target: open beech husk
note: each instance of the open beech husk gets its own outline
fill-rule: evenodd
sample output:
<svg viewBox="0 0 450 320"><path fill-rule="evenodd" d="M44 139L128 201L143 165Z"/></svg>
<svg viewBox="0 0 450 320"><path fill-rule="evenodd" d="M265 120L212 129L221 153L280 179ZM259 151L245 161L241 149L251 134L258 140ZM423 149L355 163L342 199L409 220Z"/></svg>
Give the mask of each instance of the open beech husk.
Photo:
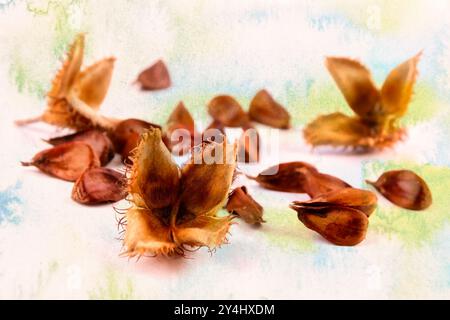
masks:
<svg viewBox="0 0 450 320"><path fill-rule="evenodd" d="M305 162L291 162L287 163L283 163L269 168L263 171L256 177L247 176L247 177L256 181L264 188L279 191L297 193L305 193L307 180L306 181L305 173L310 172L317 172L317 169L313 166ZM306 169L308 170L301 170Z"/></svg>
<svg viewBox="0 0 450 320"><path fill-rule="evenodd" d="M110 162L114 156L115 153L113 145L111 141L107 136L106 132L96 129L91 129L89 130L81 131L76 133L58 137L52 138L45 141L54 146L59 145L63 143L69 142L76 141L84 142L91 146L91 147L98 157L102 166L103 166Z"/></svg>
<svg viewBox="0 0 450 320"><path fill-rule="evenodd" d="M191 115L185 106L183 102L179 102L168 118L165 128L165 132L163 138L170 151L171 150L175 154L183 155L187 153L193 147L196 134L198 134L196 130L194 121Z"/></svg>
<svg viewBox="0 0 450 320"><path fill-rule="evenodd" d="M118 121L107 118L99 114L98 110L104 99L109 87L113 71L115 58L107 58L99 61L81 71L84 52L84 34L79 34L76 38L69 51L66 59L61 68L53 80L51 89L48 93L48 106L44 113L39 117L27 120L17 121L17 125L22 125L37 121L43 121L56 126L72 128L78 130L83 130L95 127L99 127L109 130L113 128Z"/></svg>
<svg viewBox="0 0 450 320"><path fill-rule="evenodd" d="M249 119L247 113L243 110L241 106L233 97L226 95L219 95L212 99L208 104L208 111L212 118L227 127L243 127L249 123Z"/></svg>
<svg viewBox="0 0 450 320"><path fill-rule="evenodd" d="M126 213L126 229L124 241L127 256L183 254L186 246L198 247L203 246L213 249L224 243L231 224L232 216L216 217L218 211L226 201L236 164L236 146L224 143L206 142L193 149L191 161L180 170L173 161L169 152L162 141L160 130L151 128L142 135L141 141L133 156L133 163L128 188L133 206Z"/></svg>
<svg viewBox="0 0 450 320"><path fill-rule="evenodd" d="M161 129L162 128L158 125L141 120L137 119L127 119L118 123L114 130L110 132L110 137L113 142L115 149L117 153L121 154L123 160L127 160L134 149L138 146L142 133L147 129L152 127Z"/></svg>
<svg viewBox="0 0 450 320"><path fill-rule="evenodd" d="M263 207L258 203L249 195L246 186L242 186L234 189L230 194L226 208L228 212L238 215L241 218L247 223L252 224L259 224L265 222L263 219Z"/></svg>
<svg viewBox="0 0 450 320"><path fill-rule="evenodd" d="M432 195L428 186L424 180L412 171L408 170L394 170L383 173L376 182L366 181L372 185L385 197L393 203L403 208L414 210L423 210L429 207L432 203Z"/></svg>
<svg viewBox="0 0 450 320"><path fill-rule="evenodd" d="M359 62L348 58L330 57L326 59L326 65L333 78L344 96L349 106L354 112L356 116L347 116L341 113L336 113L320 116L305 127L304 134L306 141L314 146L324 145L339 146L363 149L368 151L390 147L405 136L405 130L398 127L398 120L406 113L412 94L417 75L417 67L421 54L420 53L393 69L387 77L381 89L377 88L373 81L369 70Z"/></svg>
<svg viewBox="0 0 450 320"><path fill-rule="evenodd" d="M159 60L151 66L140 73L136 81L140 84L142 90L148 90L148 91L165 89L171 86L171 81L169 72L166 66L162 60Z"/></svg>
<svg viewBox="0 0 450 320"><path fill-rule="evenodd" d="M79 203L90 205L121 201L126 197L126 179L124 174L108 168L90 168L85 171L77 180L72 190L72 199Z"/></svg>
<svg viewBox="0 0 450 320"><path fill-rule="evenodd" d="M305 181L306 179L304 190L309 196L313 198L322 194L327 193L331 191L339 190L352 187L348 183L334 176L327 174L321 173L316 170L311 170L308 168L301 168L300 171L304 173Z"/></svg>
<svg viewBox="0 0 450 320"><path fill-rule="evenodd" d="M238 162L251 163L258 162L260 158L260 153L259 155L260 147L260 138L258 132L254 127L250 125L243 126L243 132L239 140L238 147Z"/></svg>
<svg viewBox="0 0 450 320"><path fill-rule="evenodd" d="M335 206L327 206L319 209L306 207L295 205L291 205L291 208L297 211L299 220L308 228L317 232L326 239L334 244L342 246L353 246L359 243L365 239L369 221L367 216L361 211L347 207Z"/></svg>
<svg viewBox="0 0 450 320"><path fill-rule="evenodd" d="M75 141L61 144L52 148L40 152L33 157L32 161L28 162L22 162L22 166L35 166L43 172L61 179L69 181L76 181L86 169L100 166L100 161L95 153L89 145L83 142Z"/></svg>
<svg viewBox="0 0 450 320"><path fill-rule="evenodd" d="M270 126L274 128L284 129L288 129L291 127L290 122L290 115L283 106L274 100L267 90L260 90L255 96L251 102L249 110L249 116L251 120Z"/></svg>
<svg viewBox="0 0 450 320"><path fill-rule="evenodd" d="M301 207L307 209L320 211L324 208L334 206L351 208L362 212L369 217L375 210L377 203L377 198L375 194L370 191L352 188L343 188L345 189L336 190L322 194L308 201L299 202L297 201L290 206L297 208Z"/></svg>

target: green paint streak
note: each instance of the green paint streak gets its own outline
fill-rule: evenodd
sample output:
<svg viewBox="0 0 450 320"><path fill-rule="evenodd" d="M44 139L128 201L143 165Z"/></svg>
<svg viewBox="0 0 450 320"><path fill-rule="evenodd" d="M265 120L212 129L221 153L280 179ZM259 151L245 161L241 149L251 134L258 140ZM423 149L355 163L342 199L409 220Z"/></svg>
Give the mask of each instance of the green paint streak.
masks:
<svg viewBox="0 0 450 320"><path fill-rule="evenodd" d="M400 120L402 125L408 126L409 125L414 125L418 123L427 121L431 119L439 111L441 103L438 99L438 92L431 85L427 83L422 82L416 84L415 89L415 93L412 99L407 112L404 117Z"/></svg>
<svg viewBox="0 0 450 320"><path fill-rule="evenodd" d="M37 279L37 284L35 292L31 295L37 298L40 298L45 287L45 286L49 284L51 280L54 275L59 269L59 263L55 260L48 263L46 268L39 270L38 276Z"/></svg>
<svg viewBox="0 0 450 320"><path fill-rule="evenodd" d="M266 232L262 233L271 243L283 249L291 251L310 252L316 250L316 244L314 240L314 232L304 227L298 219L295 211L291 209L287 208L286 209L273 207L274 208L265 208L264 218L267 222L264 226Z"/></svg>
<svg viewBox="0 0 450 320"><path fill-rule="evenodd" d="M129 278L123 278L116 272L110 269L108 269L105 274L105 278L102 286L95 290L89 293L89 299L100 300L128 300L137 298L134 291L134 286L132 280Z"/></svg>
<svg viewBox="0 0 450 320"><path fill-rule="evenodd" d="M450 222L450 216L447 211L450 206L450 199L448 196L448 187L450 184L450 168L427 165L420 165L409 162L387 162L375 161L367 164L363 170L363 176L367 179L374 181L385 171L399 169L408 169L413 171L423 178L427 183L431 190L433 197L433 203L431 207L424 211L412 211L400 208L390 203L384 203L380 201L377 209L375 213L371 218L370 225L371 230L384 234L390 237L396 237L402 240L407 246L414 247L419 247L434 239L433 238L446 224ZM381 193L377 197L382 198Z"/></svg>
<svg viewBox="0 0 450 320"><path fill-rule="evenodd" d="M48 85L43 77L35 74L33 68L33 64L26 61L21 57L20 53L16 51L13 57L9 69L9 76L11 80L17 87L17 88L20 93L27 93L35 96L41 99L44 99L47 89L47 85Z"/></svg>

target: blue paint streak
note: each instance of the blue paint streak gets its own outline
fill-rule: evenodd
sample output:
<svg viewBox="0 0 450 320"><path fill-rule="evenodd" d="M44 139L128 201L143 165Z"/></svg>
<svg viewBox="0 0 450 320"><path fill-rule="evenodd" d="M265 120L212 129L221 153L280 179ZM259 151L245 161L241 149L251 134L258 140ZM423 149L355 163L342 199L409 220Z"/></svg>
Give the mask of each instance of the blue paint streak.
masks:
<svg viewBox="0 0 450 320"><path fill-rule="evenodd" d="M19 180L15 185L8 188L0 192L0 223L7 222L15 224L19 224L21 219L16 215L16 211L13 209L13 205L22 204L22 200L20 198L17 194L17 191L21 188L22 184Z"/></svg>

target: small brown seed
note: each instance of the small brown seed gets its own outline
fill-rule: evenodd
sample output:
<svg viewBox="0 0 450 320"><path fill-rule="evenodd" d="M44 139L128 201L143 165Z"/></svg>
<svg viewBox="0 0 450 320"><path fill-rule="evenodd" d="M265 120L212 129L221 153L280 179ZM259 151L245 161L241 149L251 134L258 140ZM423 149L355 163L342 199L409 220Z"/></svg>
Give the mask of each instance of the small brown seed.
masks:
<svg viewBox="0 0 450 320"><path fill-rule="evenodd" d="M307 186L307 180L304 173L311 172L317 172L317 169L313 166L305 162L290 162L288 163L282 163L276 166L273 166L263 171L256 177L247 176L247 177L256 181L264 188L277 191L297 193L305 193ZM300 170L302 169L308 169L306 170Z"/></svg>
<svg viewBox="0 0 450 320"><path fill-rule="evenodd" d="M283 129L289 129L291 125L290 124L290 116L283 106L274 100L267 90L260 90L255 96L251 102L249 110L249 115L251 120L276 128Z"/></svg>
<svg viewBox="0 0 450 320"><path fill-rule="evenodd" d="M166 66L162 60L159 60L151 66L140 73L138 77L137 81L141 86L141 90L148 90L148 91L165 89L171 86L171 81L169 72Z"/></svg>
<svg viewBox="0 0 450 320"><path fill-rule="evenodd" d="M315 170L311 170L307 168L301 168L300 171L304 173L304 176L306 180L305 187L305 191L309 196L313 198L317 196L331 191L338 190L351 187L348 183L334 176L322 173Z"/></svg>
<svg viewBox="0 0 450 320"><path fill-rule="evenodd" d="M58 137L52 138L45 141L54 146L56 146L68 142L77 141L84 142L89 144L100 160L102 167L111 161L115 154L113 145L111 141L107 136L106 132L96 129L91 129L89 130L81 131L76 133Z"/></svg>
<svg viewBox="0 0 450 320"><path fill-rule="evenodd" d="M424 180L412 171L408 170L394 170L383 173L376 182L366 181L372 185L385 197L393 203L403 208L414 210L423 210L429 207L432 203L432 195L428 186Z"/></svg>
<svg viewBox="0 0 450 320"><path fill-rule="evenodd" d="M237 215L241 218L247 223L252 224L259 224L265 222L263 219L263 207L258 203L249 195L246 186L240 186L242 187L235 188L230 195L226 207L227 211Z"/></svg>
<svg viewBox="0 0 450 320"><path fill-rule="evenodd" d="M326 239L334 244L344 246L353 246L359 243L365 239L369 221L366 215L361 211L346 207L333 206L329 207L325 207L320 210L291 205L291 208L297 211L299 220L308 228L317 232Z"/></svg>
<svg viewBox="0 0 450 320"><path fill-rule="evenodd" d="M31 162L22 162L22 166L35 166L43 172L61 179L69 181L76 181L86 169L100 166L100 161L90 145L79 141L74 141L61 144L52 148L40 152L34 156Z"/></svg>
<svg viewBox="0 0 450 320"><path fill-rule="evenodd" d="M80 203L90 205L111 202L116 202L125 198L126 194L126 180L124 175L114 170L106 168L90 168L85 171L78 179L74 185L72 192L72 199Z"/></svg>
<svg viewBox="0 0 450 320"><path fill-rule="evenodd" d="M259 150L260 152L260 138L258 132L255 128L250 125L243 126L243 132L239 140L238 147L238 159L237 157L238 162L251 163L258 162L260 157Z"/></svg>
<svg viewBox="0 0 450 320"><path fill-rule="evenodd" d="M191 115L188 110L185 106L183 102L179 102L178 104L169 117L165 129L164 136L164 140L169 149L170 150L181 155L185 154L193 147L194 143L195 136L197 133L194 121ZM182 139L180 140L173 140L171 140L175 138ZM174 132L177 135L174 138ZM186 133L186 136L183 134ZM181 130L177 132L177 130Z"/></svg>
<svg viewBox="0 0 450 320"><path fill-rule="evenodd" d="M208 111L212 118L227 127L242 127L247 124L248 124L249 120L247 113L243 110L241 106L233 97L226 95L219 95L212 99L208 104Z"/></svg>

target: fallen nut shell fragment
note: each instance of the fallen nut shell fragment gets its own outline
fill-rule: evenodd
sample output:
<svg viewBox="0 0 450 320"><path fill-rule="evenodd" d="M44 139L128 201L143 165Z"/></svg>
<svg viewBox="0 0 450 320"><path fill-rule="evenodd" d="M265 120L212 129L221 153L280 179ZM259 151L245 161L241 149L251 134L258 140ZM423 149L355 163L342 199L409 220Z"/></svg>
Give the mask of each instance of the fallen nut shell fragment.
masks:
<svg viewBox="0 0 450 320"><path fill-rule="evenodd" d="M126 197L126 179L124 174L108 168L89 168L77 179L72 190L72 199L79 203L90 205L121 201Z"/></svg>
<svg viewBox="0 0 450 320"><path fill-rule="evenodd" d="M212 99L208 104L208 111L212 118L227 127L242 127L248 124L249 120L247 113L243 110L240 104L232 97L228 95L219 95Z"/></svg>
<svg viewBox="0 0 450 320"><path fill-rule="evenodd" d="M162 60L158 60L158 61L148 68L141 72L138 76L137 81L140 85L142 90L148 90L148 91L165 89L171 86L171 81L169 72L165 64Z"/></svg>
<svg viewBox="0 0 450 320"><path fill-rule="evenodd" d="M239 140L238 145L238 162L251 163L258 162L260 158L260 138L258 132L254 127L250 125L243 126L243 132Z"/></svg>
<svg viewBox="0 0 450 320"><path fill-rule="evenodd" d="M307 168L298 169L303 172L306 181L305 184L305 191L310 197L314 198L322 194L327 193L331 191L340 190L346 188L352 188L349 184L342 180L334 176L327 174L321 173L315 170L311 170Z"/></svg>
<svg viewBox="0 0 450 320"><path fill-rule="evenodd" d="M28 162L22 162L22 166L35 166L43 172L61 179L69 181L76 181L86 169L100 166L100 162L97 156L90 146L83 142L75 141L61 144L52 148L40 152L33 157L32 161Z"/></svg>
<svg viewBox="0 0 450 320"><path fill-rule="evenodd" d="M259 224L265 222L263 219L263 207L258 203L249 195L246 187L244 185L233 190L229 196L228 202L226 206L226 210L230 213L236 214L241 218L247 223L252 224Z"/></svg>
<svg viewBox="0 0 450 320"><path fill-rule="evenodd" d="M96 154L100 160L102 166L103 166L110 162L114 156L115 153L113 145L111 141L107 136L106 132L96 129L90 129L63 136L52 138L45 141L52 145L56 146L68 142L77 141L84 142L91 146L91 147Z"/></svg>
<svg viewBox="0 0 450 320"><path fill-rule="evenodd" d="M307 180L304 173L311 172L317 172L317 169L313 166L305 162L288 162L273 166L263 171L256 177L247 176L247 177L256 181L264 188L277 191L297 193L305 193ZM308 170L301 170L306 169Z"/></svg>
<svg viewBox="0 0 450 320"><path fill-rule="evenodd" d="M393 203L403 208L413 210L426 210L432 203L432 194L427 184L423 179L413 172L409 170L395 170L391 171L387 171L380 176L376 182L366 181L368 183L372 185L386 198Z"/></svg>
<svg viewBox="0 0 450 320"><path fill-rule="evenodd" d="M291 127L290 122L290 115L283 106L274 100L267 90L260 90L255 96L251 102L249 110L249 116L251 120L267 125L274 128L284 129L288 129Z"/></svg>
<svg viewBox="0 0 450 320"><path fill-rule="evenodd" d="M326 239L334 244L342 246L353 246L359 243L365 239L369 221L366 215L361 211L346 207L333 206L329 207L325 207L320 210L315 208L311 209L306 207L301 207L293 205L291 208L297 211L299 220L308 228L318 233Z"/></svg>
<svg viewBox="0 0 450 320"><path fill-rule="evenodd" d="M174 154L183 155L189 152L194 145L195 136L198 134L195 125L194 121L191 115L188 110L185 106L183 102L179 102L175 108L170 115L168 119L165 127L163 139L168 147Z"/></svg>

